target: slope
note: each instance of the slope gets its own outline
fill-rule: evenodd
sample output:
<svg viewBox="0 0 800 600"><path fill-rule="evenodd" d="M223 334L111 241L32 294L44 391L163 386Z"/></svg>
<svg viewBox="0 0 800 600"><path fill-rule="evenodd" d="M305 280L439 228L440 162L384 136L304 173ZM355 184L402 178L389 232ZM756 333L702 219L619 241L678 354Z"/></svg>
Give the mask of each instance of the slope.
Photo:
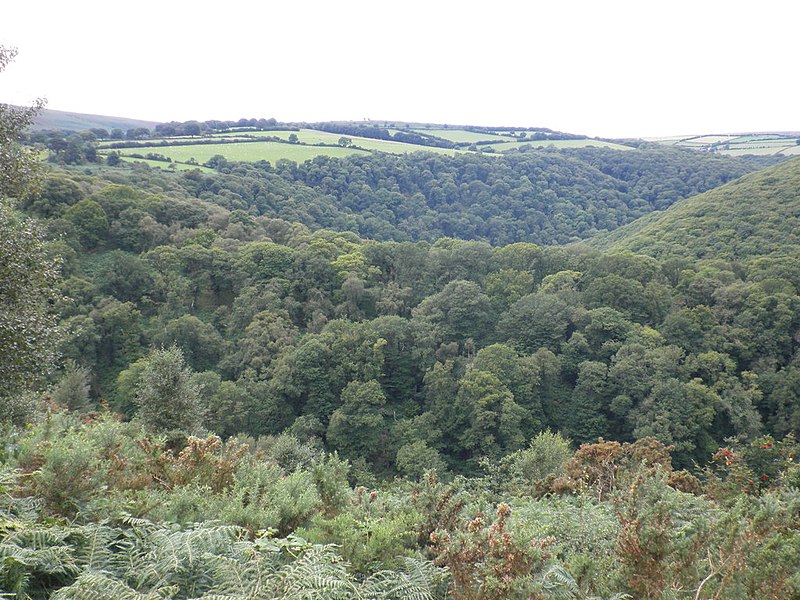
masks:
<svg viewBox="0 0 800 600"><path fill-rule="evenodd" d="M592 247L616 251L628 250L657 257L675 256L689 258L717 258L729 260L739 260L762 256L787 256L800 254L800 159L795 159L749 174L722 186L679 202L663 212L653 213L615 231L598 237L588 242Z"/></svg>
<svg viewBox="0 0 800 600"><path fill-rule="evenodd" d="M119 128L125 130L138 127L151 128L158 122L118 117L70 112L49 109L45 109L37 116L31 129L36 130L49 130L58 129L72 131L81 131L93 128L110 129Z"/></svg>

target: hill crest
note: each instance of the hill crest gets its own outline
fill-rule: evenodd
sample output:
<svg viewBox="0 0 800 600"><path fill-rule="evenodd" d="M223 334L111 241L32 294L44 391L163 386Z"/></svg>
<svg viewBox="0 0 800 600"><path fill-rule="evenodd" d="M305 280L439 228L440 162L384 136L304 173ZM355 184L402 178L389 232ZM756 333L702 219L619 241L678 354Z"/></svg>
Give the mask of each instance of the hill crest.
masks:
<svg viewBox="0 0 800 600"><path fill-rule="evenodd" d="M614 251L629 251L661 258L671 256L696 259L715 258L730 260L741 260L763 256L800 255L800 186L800 157L747 175L716 188L678 202L664 211L652 213L614 231L597 237L587 243L592 247Z"/></svg>

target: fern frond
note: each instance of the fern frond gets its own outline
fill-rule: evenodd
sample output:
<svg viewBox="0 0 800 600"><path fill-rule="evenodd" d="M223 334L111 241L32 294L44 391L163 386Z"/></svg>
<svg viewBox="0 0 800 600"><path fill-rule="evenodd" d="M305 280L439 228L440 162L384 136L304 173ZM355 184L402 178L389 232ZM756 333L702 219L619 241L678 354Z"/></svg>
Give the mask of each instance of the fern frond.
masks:
<svg viewBox="0 0 800 600"><path fill-rule="evenodd" d="M278 575L277 596L289 600L345 600L359 597L356 587L351 580L343 560L328 546L313 546L295 561L282 569Z"/></svg>
<svg viewBox="0 0 800 600"><path fill-rule="evenodd" d="M214 524L204 524L188 529L148 526L137 531L136 547L130 555L125 569L129 580L136 588L169 585L179 585L182 594L189 596L200 595L215 589L215 561L217 557L234 556L237 545L246 533L240 527Z"/></svg>
<svg viewBox="0 0 800 600"><path fill-rule="evenodd" d="M52 596L53 600L107 600L111 598L118 600L166 600L175 597L179 590L176 586L166 587L146 593L141 593L122 582L103 573L89 571L81 574L73 584L61 589Z"/></svg>
<svg viewBox="0 0 800 600"><path fill-rule="evenodd" d="M213 570L215 584L211 591L216 596L256 598L266 596L265 590L274 583L277 572L277 566L274 560L263 558L256 553L239 550L236 556L208 556L208 562Z"/></svg>
<svg viewBox="0 0 800 600"><path fill-rule="evenodd" d="M444 571L436 566L431 562L423 559L407 558L402 571L393 571L389 570L376 573L363 582L360 592L361 597L378 600L433 600L441 595L440 591L444 577Z"/></svg>
<svg viewBox="0 0 800 600"><path fill-rule="evenodd" d="M134 551L135 544L122 530L102 524L76 527L71 532L69 538L75 549L75 559L82 568L89 571L119 574L124 572L128 554Z"/></svg>
<svg viewBox="0 0 800 600"><path fill-rule="evenodd" d="M577 583L569 572L562 565L554 564L547 567L542 574L539 582L542 589L548 596L554 600L580 600L583 595Z"/></svg>

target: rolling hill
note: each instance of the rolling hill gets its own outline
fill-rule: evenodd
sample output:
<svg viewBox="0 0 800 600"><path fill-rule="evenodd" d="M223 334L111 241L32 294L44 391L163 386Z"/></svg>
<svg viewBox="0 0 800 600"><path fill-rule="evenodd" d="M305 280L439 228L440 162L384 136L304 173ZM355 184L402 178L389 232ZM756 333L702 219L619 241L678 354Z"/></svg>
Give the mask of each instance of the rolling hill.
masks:
<svg viewBox="0 0 800 600"><path fill-rule="evenodd" d="M660 258L674 256L694 259L717 258L728 260L744 260L761 256L797 256L800 251L800 159L792 159L775 166L752 173L719 187L679 202L662 212L652 213L610 233L601 235L589 242L593 247L615 251L627 250Z"/></svg>
<svg viewBox="0 0 800 600"><path fill-rule="evenodd" d="M70 131L81 131L93 128L100 128L110 130L116 128L126 130L131 128L144 127L149 129L155 126L157 122L118 117L79 113L45 109L36 117L31 129L36 130L51 130L58 129Z"/></svg>
<svg viewBox="0 0 800 600"><path fill-rule="evenodd" d="M704 135L672 136L660 138L651 138L647 140L665 145L684 147L702 151L737 156L755 155L760 156L783 156L788 157L800 154L800 132L768 132L761 133L721 134Z"/></svg>

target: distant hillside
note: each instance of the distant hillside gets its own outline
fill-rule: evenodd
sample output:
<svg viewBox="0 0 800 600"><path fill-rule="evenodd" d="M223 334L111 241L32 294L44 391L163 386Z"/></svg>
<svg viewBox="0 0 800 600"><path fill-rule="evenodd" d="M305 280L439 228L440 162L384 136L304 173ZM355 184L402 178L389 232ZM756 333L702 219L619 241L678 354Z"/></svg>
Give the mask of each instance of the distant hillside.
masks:
<svg viewBox="0 0 800 600"><path fill-rule="evenodd" d="M641 145L633 140L623 143L541 128L528 128L456 126L394 122L353 122L279 123L274 119L240 119L239 121L173 122L159 124L146 133L132 138L104 140L97 147L100 155L118 154L123 160L143 160L160 161L162 167L171 169L207 163L210 159L221 156L227 161L246 162L289 160L299 163L321 156L338 157L375 153L402 154L424 152L450 155L467 152L495 155L540 148L567 149L592 147L631 150Z"/></svg>
<svg viewBox="0 0 800 600"><path fill-rule="evenodd" d="M679 202L663 212L652 213L611 233L602 235L589 242L594 247L616 251L627 250L657 257L676 256L688 258L719 258L729 260L740 260L761 256L783 256L800 254L800 157L744 176L730 183Z"/></svg>
<svg viewBox="0 0 800 600"><path fill-rule="evenodd" d="M46 109L39 114L31 129L36 130L46 130L58 129L76 131L80 131L92 128L101 128L109 130L116 128L126 130L132 128L144 127L151 130L158 122L117 117L78 113Z"/></svg>
<svg viewBox="0 0 800 600"><path fill-rule="evenodd" d="M800 132L772 132L729 134L674 136L659 138L649 138L650 141L665 145L684 147L707 152L711 152L735 156L745 156L749 155L764 156L783 156L787 157L800 155Z"/></svg>

